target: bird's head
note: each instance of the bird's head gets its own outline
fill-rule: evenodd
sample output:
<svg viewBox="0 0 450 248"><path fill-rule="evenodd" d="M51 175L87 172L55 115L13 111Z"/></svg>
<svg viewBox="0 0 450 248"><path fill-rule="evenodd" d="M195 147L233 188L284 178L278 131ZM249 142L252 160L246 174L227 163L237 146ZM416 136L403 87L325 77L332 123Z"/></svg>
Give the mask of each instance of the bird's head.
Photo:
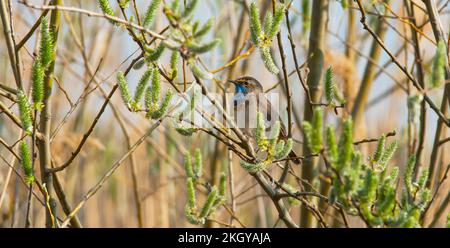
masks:
<svg viewBox="0 0 450 248"><path fill-rule="evenodd" d="M263 93L263 88L261 84L254 78L249 76L243 76L245 77L241 77L234 80L228 80L229 82L234 84L235 86L235 92L236 94L241 93L245 95L249 93L253 93L257 94L259 93Z"/></svg>

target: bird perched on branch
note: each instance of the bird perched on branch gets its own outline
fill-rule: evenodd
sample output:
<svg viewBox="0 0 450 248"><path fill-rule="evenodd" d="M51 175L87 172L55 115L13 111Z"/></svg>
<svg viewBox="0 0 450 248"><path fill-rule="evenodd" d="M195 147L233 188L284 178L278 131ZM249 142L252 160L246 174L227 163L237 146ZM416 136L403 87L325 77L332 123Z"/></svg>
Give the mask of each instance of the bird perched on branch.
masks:
<svg viewBox="0 0 450 248"><path fill-rule="evenodd" d="M281 120L276 107L271 102L271 100L275 100L279 97L277 93L266 94L260 82L254 78L249 76L245 76L232 80L227 81L235 85L235 91L233 97L234 115L236 123L243 133L250 137L254 144L254 131L256 127L257 112L261 112L263 114L265 123L266 131L270 131L270 127L274 125L276 121L280 120L281 128L278 139L285 140L289 138L286 133L285 128ZM299 158L292 149L289 155L290 159L298 165L300 162Z"/></svg>

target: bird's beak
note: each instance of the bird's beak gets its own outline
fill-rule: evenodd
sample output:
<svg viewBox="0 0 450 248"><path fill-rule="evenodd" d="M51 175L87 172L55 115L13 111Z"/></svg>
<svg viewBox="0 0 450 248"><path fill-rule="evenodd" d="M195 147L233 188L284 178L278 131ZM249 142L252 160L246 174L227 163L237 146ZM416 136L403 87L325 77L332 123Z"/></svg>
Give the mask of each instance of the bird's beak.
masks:
<svg viewBox="0 0 450 248"><path fill-rule="evenodd" d="M237 84L237 82L233 80L227 80L227 82L229 82L235 85Z"/></svg>

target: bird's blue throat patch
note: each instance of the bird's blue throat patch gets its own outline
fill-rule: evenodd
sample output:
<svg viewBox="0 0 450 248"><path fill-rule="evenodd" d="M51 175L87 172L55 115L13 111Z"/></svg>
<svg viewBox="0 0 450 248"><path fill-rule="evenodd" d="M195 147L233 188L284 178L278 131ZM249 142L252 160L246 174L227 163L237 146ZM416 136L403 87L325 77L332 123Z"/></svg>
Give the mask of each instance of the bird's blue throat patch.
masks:
<svg viewBox="0 0 450 248"><path fill-rule="evenodd" d="M242 85L236 85L235 89L235 93L237 94L240 93L244 94L244 95L248 93L248 92L247 88Z"/></svg>

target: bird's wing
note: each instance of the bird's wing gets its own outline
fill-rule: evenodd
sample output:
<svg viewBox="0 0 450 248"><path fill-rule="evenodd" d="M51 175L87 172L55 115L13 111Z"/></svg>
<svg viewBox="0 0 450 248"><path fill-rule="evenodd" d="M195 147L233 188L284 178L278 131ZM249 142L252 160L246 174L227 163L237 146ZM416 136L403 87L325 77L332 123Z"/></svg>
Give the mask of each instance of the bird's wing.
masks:
<svg viewBox="0 0 450 248"><path fill-rule="evenodd" d="M266 117L271 120L271 122L268 126L269 128L273 126L275 122L275 120L279 120L281 128L280 129L279 138L285 141L289 138L286 132L286 129L280 115L279 114L276 110L272 108L271 102L266 98L264 96L264 98L266 102L267 109L264 110L271 110L269 111L264 111L261 113L266 113ZM300 164L301 162L299 158L293 150L291 150L290 154L287 156L296 164Z"/></svg>

